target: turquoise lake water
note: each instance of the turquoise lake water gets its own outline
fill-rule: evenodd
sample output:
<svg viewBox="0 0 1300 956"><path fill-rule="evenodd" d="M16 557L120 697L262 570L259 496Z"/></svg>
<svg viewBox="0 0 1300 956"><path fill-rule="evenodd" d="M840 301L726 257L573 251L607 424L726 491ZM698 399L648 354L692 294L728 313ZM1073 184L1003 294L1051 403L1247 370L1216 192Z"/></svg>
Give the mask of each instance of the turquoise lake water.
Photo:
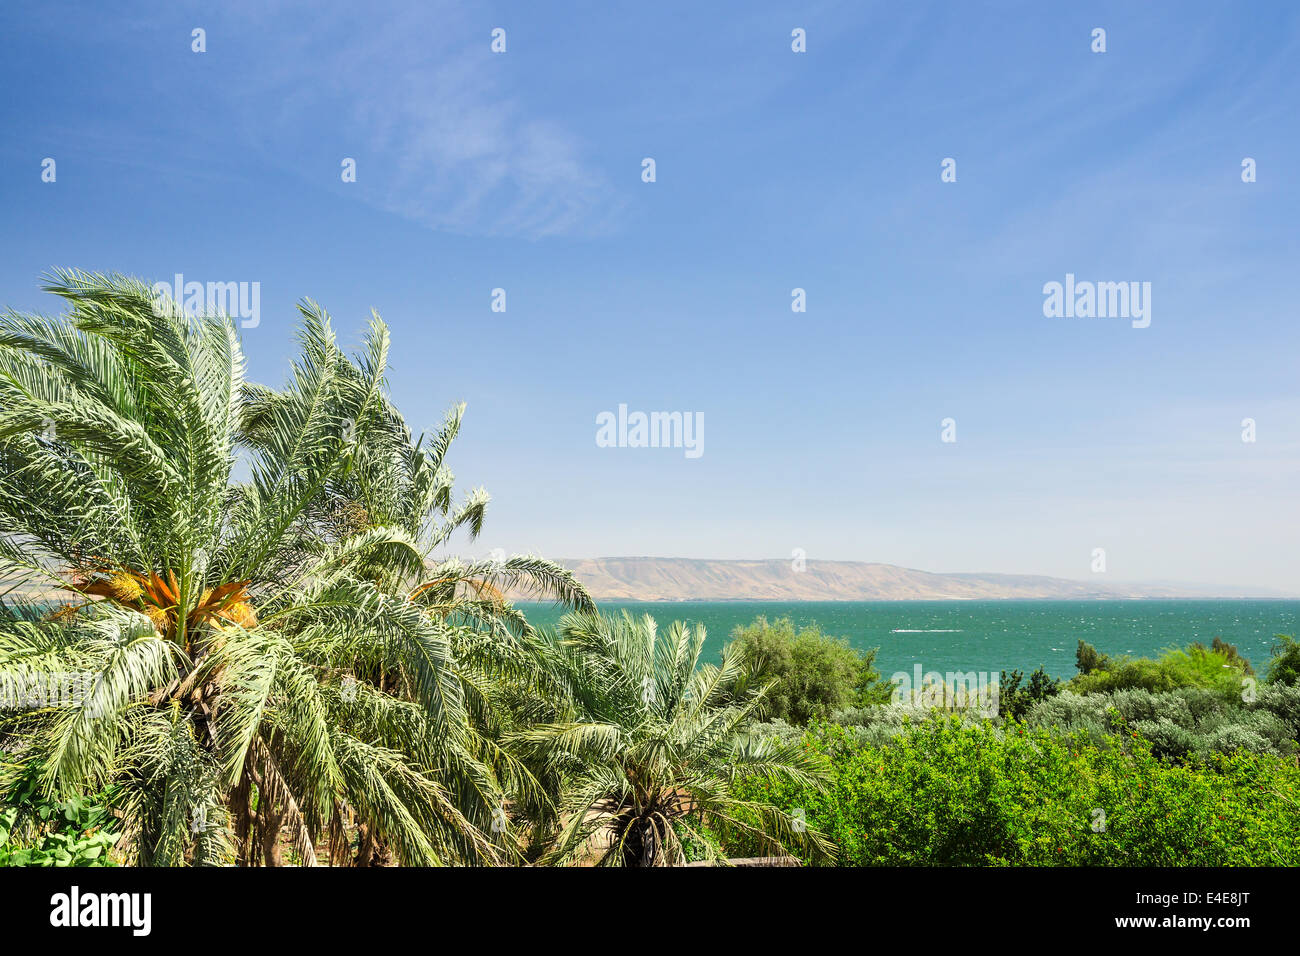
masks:
<svg viewBox="0 0 1300 956"><path fill-rule="evenodd" d="M1217 636L1234 645L1262 673L1277 633L1296 634L1300 623L1300 601L1241 600L1033 601L909 602L758 602L604 603L601 610L652 614L662 627L676 619L704 625L708 633L703 660L714 663L733 628L764 614L770 619L789 615L797 625L819 624L825 633L846 638L855 649L879 648L876 667L887 679L895 670L911 673L917 663L926 671L984 671L995 675L1002 670L1019 669L1027 673L1042 665L1050 675L1067 679L1075 674L1075 647L1081 638L1108 655L1154 656L1164 649L1199 641L1207 645ZM550 628L559 620L563 610L551 605L519 604L535 627Z"/></svg>

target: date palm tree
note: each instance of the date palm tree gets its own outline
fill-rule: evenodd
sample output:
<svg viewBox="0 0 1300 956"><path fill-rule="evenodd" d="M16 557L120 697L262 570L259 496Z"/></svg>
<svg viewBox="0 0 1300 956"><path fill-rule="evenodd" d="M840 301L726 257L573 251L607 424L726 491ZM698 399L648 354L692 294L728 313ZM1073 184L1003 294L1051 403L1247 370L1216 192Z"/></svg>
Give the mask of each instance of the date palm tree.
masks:
<svg viewBox="0 0 1300 956"><path fill-rule="evenodd" d="M685 862L683 834L716 858L711 840L701 839L700 827L723 828L752 837L775 854L796 843L819 855L832 849L823 836L774 806L738 798L731 788L740 777L759 775L820 787L828 773L823 759L797 746L746 732L759 714L770 687L743 687L740 650L727 647L720 665L699 665L706 631L677 622L662 634L649 614L636 618L625 612L618 616L572 612L561 620L557 639L548 650L548 665L567 700L556 719L520 729L511 740L518 749L552 768L566 781L559 828L545 860L565 863L594 852L602 865L645 866L677 865Z"/></svg>
<svg viewBox="0 0 1300 956"><path fill-rule="evenodd" d="M309 509L312 522L326 540L339 541L396 528L416 543L425 560L417 565L393 558L393 552L375 552L353 566L346 580L328 580L329 591L293 613L295 627L320 619L341 633L354 628L355 609L365 607L372 591L400 596L437 624L449 640L458 695L473 730L465 742L500 785L501 791L477 788L483 770L454 778L458 803L476 808L475 824L490 828L509 846L513 818L522 815L532 820L553 818L557 783L541 768L530 766L502 745L503 736L531 711L538 696L547 692L536 655L538 636L507 598L507 593L546 597L587 612L594 609L590 597L567 569L530 554L467 562L441 553L455 532L465 529L471 538L479 535L490 498L482 488L474 489L460 504L452 505L453 476L444 460L460 429L465 406L455 405L433 437L413 439L402 416L385 399L378 414L363 424L345 423L345 430L355 434L348 467L333 475ZM316 651L328 654L327 666L364 678L369 685L393 692L396 673L381 661L353 658L351 646L315 640ZM244 439L252 448L263 448L267 424L274 421L284 397L267 389L250 389ZM362 859L383 858L386 850L372 829L363 826Z"/></svg>
<svg viewBox="0 0 1300 956"><path fill-rule="evenodd" d="M273 391L244 381L244 358L234 326L225 316L192 317L136 280L60 271L46 287L70 306L63 318L7 313L0 318L0 577L15 585L59 590L68 597L57 612L36 617L29 608L0 625L0 685L29 687L77 676L85 694L0 716L19 749L18 772L36 769L47 793L69 794L113 785L121 802L127 859L141 863L280 862L283 835L304 864L347 856L352 832L406 864L500 862L517 852L499 820L507 784L526 786L520 765L499 759L472 716L490 654L458 660L456 644L488 643L469 632L528 631L506 600L466 597L525 585L551 589L577 608L590 602L563 570L531 558L504 567L458 564L429 572L430 553L460 527L477 534L488 499L480 491L453 509L451 479L442 462L460 416L423 448L383 394L389 332L376 315L355 360L337 348L328 315L311 301L301 305L301 354L284 389Z"/></svg>

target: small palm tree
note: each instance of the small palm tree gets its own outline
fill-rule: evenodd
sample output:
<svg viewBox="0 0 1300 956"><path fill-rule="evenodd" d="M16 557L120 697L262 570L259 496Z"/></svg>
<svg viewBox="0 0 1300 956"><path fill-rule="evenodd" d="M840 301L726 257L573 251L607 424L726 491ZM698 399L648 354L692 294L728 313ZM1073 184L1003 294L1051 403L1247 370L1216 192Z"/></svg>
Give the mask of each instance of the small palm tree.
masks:
<svg viewBox="0 0 1300 956"><path fill-rule="evenodd" d="M680 835L699 837L701 825L739 831L780 853L791 843L807 847L815 854L828 854L831 847L824 837L772 805L738 799L731 788L742 776L761 775L819 787L827 777L824 760L798 746L746 733L751 722L760 714L768 688L739 689L743 666L737 650L726 649L720 666L698 666L706 631L676 623L661 635L652 616L569 614L560 622L558 639L547 651L549 667L557 683L566 689L568 702L556 719L517 731L511 743L554 769L566 781L560 827L546 860L566 863L597 847L601 864L635 866L677 865L686 861ZM707 854L717 857L710 840L699 839Z"/></svg>

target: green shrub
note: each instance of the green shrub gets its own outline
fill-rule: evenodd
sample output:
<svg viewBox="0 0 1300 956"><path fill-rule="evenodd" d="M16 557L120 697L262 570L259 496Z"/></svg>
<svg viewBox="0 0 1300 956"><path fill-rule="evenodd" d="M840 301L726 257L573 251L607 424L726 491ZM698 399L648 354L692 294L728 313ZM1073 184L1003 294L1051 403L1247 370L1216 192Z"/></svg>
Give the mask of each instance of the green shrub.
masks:
<svg viewBox="0 0 1300 956"><path fill-rule="evenodd" d="M1248 706L1269 712L1278 718L1289 729L1289 735L1293 740L1300 737L1300 684L1269 683L1258 688L1257 699Z"/></svg>
<svg viewBox="0 0 1300 956"><path fill-rule="evenodd" d="M1033 702L1021 712L1026 725L1055 730L1059 733L1081 735L1095 745L1127 724L1147 738L1155 756L1178 761L1245 748L1256 753L1286 756L1300 752L1300 685L1263 684L1252 702L1208 688L1187 687L1157 693L1135 688L1081 695L1069 690ZM842 740L849 746L885 745L907 727L931 717L929 709L910 704L849 708L835 713L830 720L843 728ZM759 725L758 733L788 741L801 739L802 728L781 719ZM982 719L976 712L961 712L962 721L977 725ZM1002 719L1011 717L1003 697Z"/></svg>
<svg viewBox="0 0 1300 956"><path fill-rule="evenodd" d="M1196 687L1212 689L1227 696L1239 695L1243 686L1243 678L1250 673L1249 663L1239 656L1234 648L1219 641L1217 649L1194 644L1185 649L1169 649L1158 659L1143 658L1093 659L1084 652L1089 647L1082 642L1077 657L1082 672L1069 682L1068 688L1081 694L1129 689L1140 689L1154 692L1169 691L1185 687ZM1090 664L1087 670L1082 669L1084 662Z"/></svg>
<svg viewBox="0 0 1300 956"><path fill-rule="evenodd" d="M1193 731L1164 715L1154 719L1134 721L1130 726L1150 744L1152 753L1159 757L1185 762L1196 754L1202 741Z"/></svg>
<svg viewBox="0 0 1300 956"><path fill-rule="evenodd" d="M1300 718L1300 687L1264 685L1253 703L1204 688L1187 688L1157 693L1139 689L1126 689L1104 694L1079 695L1069 691L1031 707L1024 720L1029 727L1052 728L1065 734L1081 734L1095 744L1127 725L1147 739L1155 756L1179 761L1215 753L1228 753L1244 748L1255 753L1283 756L1294 755L1300 748L1296 741L1297 722Z"/></svg>
<svg viewBox="0 0 1300 956"><path fill-rule="evenodd" d="M0 866L110 866L109 852L118 839L111 826L115 822L105 793L93 799L78 797L57 801L42 795L34 772L8 768L14 771L4 805L0 810Z"/></svg>
<svg viewBox="0 0 1300 956"><path fill-rule="evenodd" d="M816 625L797 630L789 617L770 621L761 616L750 625L738 627L733 631L733 643L739 645L749 674L747 679L755 684L774 679L778 683L769 697L767 717L802 725L813 719L826 719L839 710L855 705L888 700L891 688L873 668L876 649L861 653L853 650L845 640L824 635Z"/></svg>
<svg viewBox="0 0 1300 956"><path fill-rule="evenodd" d="M1279 634L1276 638L1278 642L1272 649L1274 656L1270 662L1267 681L1272 684L1300 684L1300 642L1292 636Z"/></svg>
<svg viewBox="0 0 1300 956"><path fill-rule="evenodd" d="M1023 673L1019 670L1014 670L1009 674L1005 671L1000 672L998 701L1000 715L1019 721L1034 704L1052 698L1060 693L1061 682L1050 677L1041 666L1031 675L1027 686L1021 687Z"/></svg>
<svg viewBox="0 0 1300 956"><path fill-rule="evenodd" d="M1239 654L1237 646L1226 642L1216 635L1211 642L1211 651L1224 655L1230 665L1237 667L1245 674L1253 675L1254 671L1248 660ZM1199 642L1195 642L1190 646L1204 648Z"/></svg>
<svg viewBox="0 0 1300 956"><path fill-rule="evenodd" d="M1097 670L1106 669L1110 666L1110 658L1106 655L1100 653L1091 645L1079 639L1076 651L1076 667L1080 674L1087 675Z"/></svg>
<svg viewBox="0 0 1300 956"><path fill-rule="evenodd" d="M820 724L806 735L804 745L833 755L835 782L823 793L751 778L742 785L747 797L772 801L828 835L839 847L838 863L849 865L1300 865L1300 770L1290 761L1241 749L1179 765L1159 758L1135 729L1105 736L1096 746L1086 737L1012 723L1001 729L991 722L972 724L954 716L938 716L910 726L888 745L855 746L846 740L844 727ZM743 837L725 834L732 855L748 855ZM1176 724L1154 721L1171 735L1169 746L1181 743Z"/></svg>

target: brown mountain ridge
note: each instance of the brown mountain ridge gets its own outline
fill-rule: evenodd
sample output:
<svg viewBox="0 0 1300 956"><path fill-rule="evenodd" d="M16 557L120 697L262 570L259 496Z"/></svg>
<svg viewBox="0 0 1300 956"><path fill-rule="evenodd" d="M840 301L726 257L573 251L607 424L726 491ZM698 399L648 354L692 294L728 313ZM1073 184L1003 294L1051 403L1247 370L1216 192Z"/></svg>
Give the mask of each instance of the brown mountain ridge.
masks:
<svg viewBox="0 0 1300 956"><path fill-rule="evenodd" d="M799 571L790 559L723 560L651 557L607 557L559 561L576 575L597 601L808 601L1181 598L1210 597L1279 596L1271 593L1250 595L1233 588L1211 589L1161 584L1106 583L1101 580L1075 580L1037 575L982 573L937 573L872 562L807 560Z"/></svg>

